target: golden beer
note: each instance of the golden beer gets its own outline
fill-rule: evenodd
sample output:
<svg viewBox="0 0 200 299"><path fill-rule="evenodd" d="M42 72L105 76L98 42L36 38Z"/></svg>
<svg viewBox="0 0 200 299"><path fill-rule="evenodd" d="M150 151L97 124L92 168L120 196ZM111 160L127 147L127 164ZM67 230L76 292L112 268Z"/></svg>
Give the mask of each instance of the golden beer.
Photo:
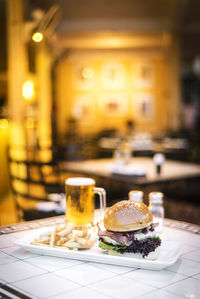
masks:
<svg viewBox="0 0 200 299"><path fill-rule="evenodd" d="M70 223L72 223L76 225L85 225L90 224L93 222L94 214L94 190L95 182L93 179L89 178L70 178L66 180L66 221Z"/></svg>

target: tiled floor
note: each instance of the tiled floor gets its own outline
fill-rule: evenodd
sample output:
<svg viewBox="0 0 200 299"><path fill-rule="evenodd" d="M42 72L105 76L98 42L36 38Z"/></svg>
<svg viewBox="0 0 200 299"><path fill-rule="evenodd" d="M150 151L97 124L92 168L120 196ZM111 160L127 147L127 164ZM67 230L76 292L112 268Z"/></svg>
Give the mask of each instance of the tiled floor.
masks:
<svg viewBox="0 0 200 299"><path fill-rule="evenodd" d="M173 265L169 267L168 268L169 271L173 271L173 272L185 275L191 276L199 273L199 269L200 263L198 262L194 262L194 261L183 258L181 259L180 259Z"/></svg>
<svg viewBox="0 0 200 299"><path fill-rule="evenodd" d="M166 286L174 283L180 280L186 279L185 278L186 276L177 273L173 273L167 270L162 270L162 275L160 275L160 271L151 271L143 269L139 269L133 272L126 273L124 276L129 278L134 279L143 283L149 285L159 288L162 288Z"/></svg>
<svg viewBox="0 0 200 299"><path fill-rule="evenodd" d="M90 285L89 287L103 294L108 295L111 297L121 299L123 295L123 298L134 298L139 297L155 289L155 288L148 285L145 285L135 280L131 279L128 278L122 275L117 275L119 276L113 277L113 278L98 282L98 283Z"/></svg>
<svg viewBox="0 0 200 299"><path fill-rule="evenodd" d="M68 299L74 299L78 298L85 299L97 299L122 298L163 299L179 299L183 298L194 299L200 299L200 237L194 234L176 230L171 228L166 228L162 239L171 239L182 242L182 255L178 261L172 266L160 271L155 271L125 267L66 259L40 255L36 255L18 247L13 244L16 239L21 237L30 231L19 233L4 235L0 236L0 277L1 283L5 284L25 294L31 298Z"/></svg>
<svg viewBox="0 0 200 299"><path fill-rule="evenodd" d="M46 274L42 275L31 278L13 283L13 285L26 292L39 298L44 298L56 295L57 294L65 292L79 287L79 285L69 280L67 280L52 273L44 273Z"/></svg>
<svg viewBox="0 0 200 299"><path fill-rule="evenodd" d="M7 264L13 262L18 260L12 256L9 255L2 252L0 252L0 265Z"/></svg>
<svg viewBox="0 0 200 299"><path fill-rule="evenodd" d="M51 297L49 298L54 299L81 299L109 299L109 297L105 295L98 293L95 291L86 287L81 287L74 290Z"/></svg>
<svg viewBox="0 0 200 299"><path fill-rule="evenodd" d="M200 298L200 284L198 280L194 278L188 278L184 280L176 283L165 288L165 290L171 292L185 297L191 299L196 298Z"/></svg>
<svg viewBox="0 0 200 299"><path fill-rule="evenodd" d="M71 260L67 259L59 258L48 256L35 256L37 257L30 258L29 257L28 262L37 267L45 270L49 272L53 272L57 270L61 270L61 269L77 265L83 262L76 260Z"/></svg>
<svg viewBox="0 0 200 299"><path fill-rule="evenodd" d="M1 268L0 275L0 279L1 279L7 282L13 282L25 279L31 277L37 276L46 272L37 267L35 267L30 264L23 261L15 261L15 262L2 265L1 264L0 270Z"/></svg>

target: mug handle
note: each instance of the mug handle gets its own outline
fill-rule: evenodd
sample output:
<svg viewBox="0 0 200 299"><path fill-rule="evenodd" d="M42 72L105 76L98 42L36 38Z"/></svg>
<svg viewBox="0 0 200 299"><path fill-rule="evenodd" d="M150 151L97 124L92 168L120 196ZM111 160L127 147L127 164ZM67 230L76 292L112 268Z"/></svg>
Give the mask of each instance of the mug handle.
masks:
<svg viewBox="0 0 200 299"><path fill-rule="evenodd" d="M106 208L106 192L104 188L96 187L94 187L93 190L94 194L98 194L99 195L100 203L100 209L103 215L104 215Z"/></svg>

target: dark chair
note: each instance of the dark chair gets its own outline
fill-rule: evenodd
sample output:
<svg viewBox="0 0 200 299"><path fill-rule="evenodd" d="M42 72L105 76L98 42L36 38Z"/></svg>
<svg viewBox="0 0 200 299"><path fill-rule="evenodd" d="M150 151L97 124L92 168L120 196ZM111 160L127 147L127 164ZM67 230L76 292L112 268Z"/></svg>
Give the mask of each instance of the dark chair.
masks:
<svg viewBox="0 0 200 299"><path fill-rule="evenodd" d="M15 202L19 220L30 220L48 217L65 213L61 205L60 207L61 200L64 199L64 184L62 181L61 174L57 162L55 149L48 147L40 147L34 148L18 146L10 146L7 151L10 181L12 191Z"/></svg>

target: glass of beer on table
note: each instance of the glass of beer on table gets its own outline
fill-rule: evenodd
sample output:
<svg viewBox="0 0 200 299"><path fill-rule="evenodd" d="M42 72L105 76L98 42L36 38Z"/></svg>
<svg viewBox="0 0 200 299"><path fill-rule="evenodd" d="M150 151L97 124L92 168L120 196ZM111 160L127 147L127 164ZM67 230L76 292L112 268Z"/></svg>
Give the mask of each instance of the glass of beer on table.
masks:
<svg viewBox="0 0 200 299"><path fill-rule="evenodd" d="M95 193L99 195L100 203L100 208L103 213L106 207L106 193L104 188L95 187L95 180L91 178L81 177L73 177L69 178L65 181L66 195L66 219L67 223L71 223L78 226L86 225L90 225L93 223L94 217L95 206L94 197Z"/></svg>

